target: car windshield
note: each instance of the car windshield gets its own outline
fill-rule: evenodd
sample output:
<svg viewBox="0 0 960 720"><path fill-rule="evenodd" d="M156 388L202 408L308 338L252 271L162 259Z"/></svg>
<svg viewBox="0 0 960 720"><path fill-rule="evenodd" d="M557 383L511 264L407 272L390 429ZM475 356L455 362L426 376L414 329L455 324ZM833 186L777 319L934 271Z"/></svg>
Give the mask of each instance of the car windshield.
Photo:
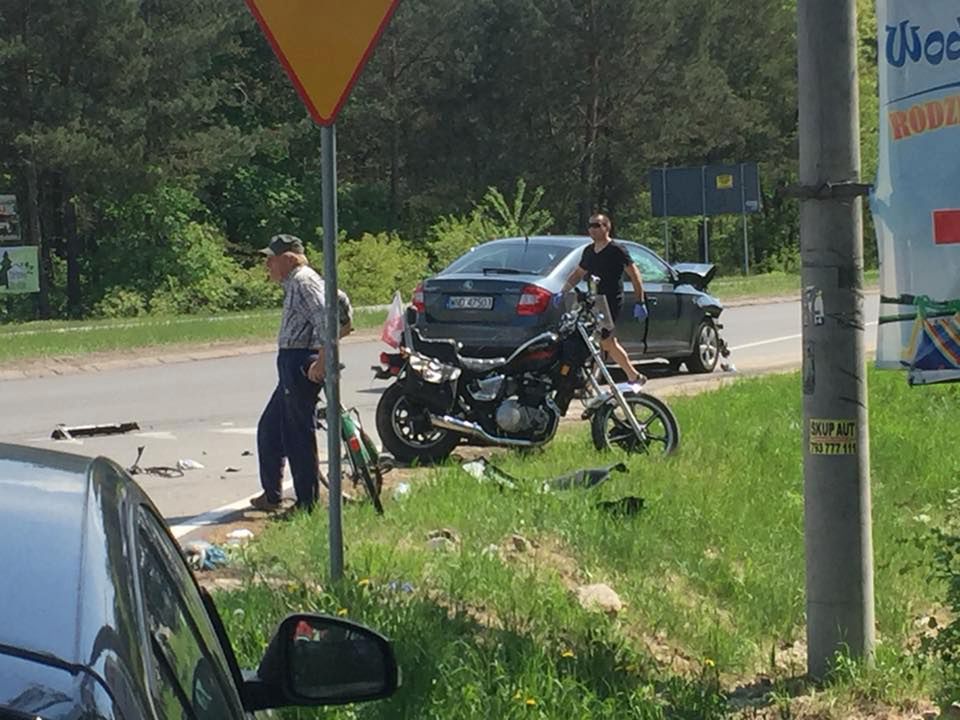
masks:
<svg viewBox="0 0 960 720"><path fill-rule="evenodd" d="M499 274L520 274L543 275L549 274L571 251L570 246L534 241L521 241L505 243L501 242L484 244L474 248L447 267L440 275L475 273L492 275Z"/></svg>

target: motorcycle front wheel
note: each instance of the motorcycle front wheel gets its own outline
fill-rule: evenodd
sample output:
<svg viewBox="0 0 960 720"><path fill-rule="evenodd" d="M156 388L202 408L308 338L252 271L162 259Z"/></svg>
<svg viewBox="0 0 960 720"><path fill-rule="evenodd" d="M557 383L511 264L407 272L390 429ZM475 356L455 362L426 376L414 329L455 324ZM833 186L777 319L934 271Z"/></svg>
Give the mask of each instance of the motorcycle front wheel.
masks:
<svg viewBox="0 0 960 720"><path fill-rule="evenodd" d="M592 437L595 447L599 450L618 448L632 453L641 452L659 455L669 455L677 449L680 441L680 431L678 422L672 411L664 402L653 396L641 393L628 395L625 399L627 404L643 431L643 437L638 437L628 417L617 401L613 399L597 410L591 422Z"/></svg>

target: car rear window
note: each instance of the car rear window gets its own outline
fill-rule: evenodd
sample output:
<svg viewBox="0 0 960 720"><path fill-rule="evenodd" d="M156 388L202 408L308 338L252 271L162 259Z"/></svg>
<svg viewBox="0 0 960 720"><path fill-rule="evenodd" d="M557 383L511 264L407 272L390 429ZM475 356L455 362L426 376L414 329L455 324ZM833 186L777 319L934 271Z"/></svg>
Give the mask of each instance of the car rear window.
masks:
<svg viewBox="0 0 960 720"><path fill-rule="evenodd" d="M503 271L536 275L544 275L550 273L572 250L569 246L535 241L526 242L519 240L515 242L503 243L489 243L476 247L455 261L443 271L441 275L461 273L478 273Z"/></svg>

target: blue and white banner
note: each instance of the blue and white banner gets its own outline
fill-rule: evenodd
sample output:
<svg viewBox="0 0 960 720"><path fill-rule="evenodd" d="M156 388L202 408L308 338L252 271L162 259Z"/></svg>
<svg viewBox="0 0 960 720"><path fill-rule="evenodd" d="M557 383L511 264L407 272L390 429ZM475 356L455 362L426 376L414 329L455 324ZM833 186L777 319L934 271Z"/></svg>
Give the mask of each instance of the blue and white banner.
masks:
<svg viewBox="0 0 960 720"><path fill-rule="evenodd" d="M880 108L878 171L871 202L879 246L881 303L877 358L878 367L907 369L911 384L960 380L960 5L957 0L877 0Z"/></svg>

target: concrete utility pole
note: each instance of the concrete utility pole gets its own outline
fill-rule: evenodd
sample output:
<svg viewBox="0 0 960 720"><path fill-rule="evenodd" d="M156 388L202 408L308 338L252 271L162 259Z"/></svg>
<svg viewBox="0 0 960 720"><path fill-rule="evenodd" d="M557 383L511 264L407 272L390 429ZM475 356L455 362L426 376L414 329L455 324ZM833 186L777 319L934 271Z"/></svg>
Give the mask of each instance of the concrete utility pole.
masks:
<svg viewBox="0 0 960 720"><path fill-rule="evenodd" d="M798 0L800 186L793 191L802 201L800 218L803 295L803 359L804 471L808 673L823 678L838 650L871 661L875 642L868 416L864 350L862 200L867 188L860 183L859 115L855 0Z"/></svg>

